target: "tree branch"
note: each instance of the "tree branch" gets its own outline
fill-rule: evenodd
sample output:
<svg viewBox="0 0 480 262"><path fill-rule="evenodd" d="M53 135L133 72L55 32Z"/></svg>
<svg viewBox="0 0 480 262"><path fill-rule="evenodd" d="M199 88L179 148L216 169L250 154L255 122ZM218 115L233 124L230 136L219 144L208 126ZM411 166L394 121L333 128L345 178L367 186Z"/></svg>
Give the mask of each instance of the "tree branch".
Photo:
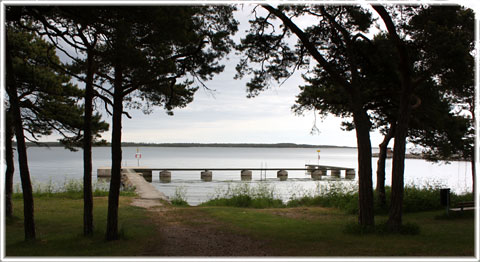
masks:
<svg viewBox="0 0 480 262"><path fill-rule="evenodd" d="M329 63L318 51L314 45L310 41L307 35L283 13L277 9L269 5L262 5L262 7L272 13L280 19L281 19L285 26L289 28L299 39L312 56L329 74L332 79L340 85L345 88L349 88L350 84L347 80L342 77L340 73L333 67Z"/></svg>

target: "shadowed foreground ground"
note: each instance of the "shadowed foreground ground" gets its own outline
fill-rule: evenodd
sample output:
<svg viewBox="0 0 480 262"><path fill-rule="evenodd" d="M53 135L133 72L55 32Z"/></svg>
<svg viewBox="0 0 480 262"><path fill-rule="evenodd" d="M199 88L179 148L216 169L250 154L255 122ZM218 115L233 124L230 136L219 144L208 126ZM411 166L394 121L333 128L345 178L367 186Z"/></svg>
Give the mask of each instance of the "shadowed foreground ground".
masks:
<svg viewBox="0 0 480 262"><path fill-rule="evenodd" d="M269 256L352 257L373 256L474 257L474 223L473 212L454 219L436 219L443 211L412 213L405 215L405 223L414 223L420 226L420 234L412 235L369 234L365 235L345 233L346 225L355 223L357 217L332 208L309 207L260 209L221 207L174 207L163 204L157 200L137 199L133 197L121 197L119 219L120 240L109 242L104 241L107 203L106 197L95 197L95 235L89 239L81 236L83 204L82 199L66 199L51 197L36 199L36 216L38 241L32 242L23 242L22 199L15 199L15 218L6 220L6 257L27 256L122 256L126 257L139 256L151 257L220 256L250 256L258 257ZM376 216L376 222L380 223L386 220L387 216Z"/></svg>

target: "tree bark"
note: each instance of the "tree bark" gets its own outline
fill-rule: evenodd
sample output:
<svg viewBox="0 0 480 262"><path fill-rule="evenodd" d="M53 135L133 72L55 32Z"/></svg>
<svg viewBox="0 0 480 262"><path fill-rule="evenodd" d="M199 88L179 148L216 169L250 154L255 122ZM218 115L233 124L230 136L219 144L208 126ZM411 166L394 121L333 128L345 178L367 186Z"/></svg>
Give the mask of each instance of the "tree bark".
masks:
<svg viewBox="0 0 480 262"><path fill-rule="evenodd" d="M93 235L93 212L92 179L92 119L93 105L93 77L94 73L92 53L90 49L87 53L87 71L86 75L85 98L84 127L83 125L84 133L83 149L84 171L84 176L83 180L84 184L84 205L83 232L84 236L89 236Z"/></svg>
<svg viewBox="0 0 480 262"><path fill-rule="evenodd" d="M359 185L359 216L358 221L361 226L374 226L373 194L372 169L371 158L372 158L370 136L369 137L370 127L370 123L367 114L362 110L354 112L353 116L355 127L357 140Z"/></svg>
<svg viewBox="0 0 480 262"><path fill-rule="evenodd" d="M476 174L476 147L477 143L475 138L473 142L473 146L471 154L471 160L472 180L472 195L473 201L475 198L475 194ZM472 116L472 124L474 128L474 133L476 133L475 127L477 129L476 125L475 102L475 93L473 96L472 103L470 106L470 112Z"/></svg>
<svg viewBox="0 0 480 262"><path fill-rule="evenodd" d="M10 110L5 113L5 157L6 162L5 185L5 206L6 217L13 217L13 205L12 201L13 187L14 163L14 157L13 144L12 142L14 134L13 124L12 122Z"/></svg>
<svg viewBox="0 0 480 262"><path fill-rule="evenodd" d="M10 105L13 115L13 119L16 139L20 174L23 194L24 208L24 219L25 239L26 241L35 240L36 236L34 218L34 205L32 188L28 165L27 154L20 110L16 84L13 68L13 63L10 51L7 34L5 34L6 49L5 51L6 55L7 77L7 91L9 98Z"/></svg>
<svg viewBox="0 0 480 262"><path fill-rule="evenodd" d="M475 146L472 150L471 162L472 172L472 195L473 201L475 198L475 193L476 175L476 168L475 151Z"/></svg>
<svg viewBox="0 0 480 262"><path fill-rule="evenodd" d="M107 230L106 235L107 241L118 239L118 210L119 196L121 177L121 163L122 159L121 138L121 124L123 108L123 96L122 79L123 77L122 66L117 64L115 67L114 92L112 130L112 139L111 146L112 158L111 177L108 204Z"/></svg>
<svg viewBox="0 0 480 262"><path fill-rule="evenodd" d="M402 226L403 204L404 182L404 167L406 143L406 139L411 109L407 96L409 97L406 92L402 97L395 135L394 148L393 150L392 181L391 206L387 223L392 230L396 231Z"/></svg>
<svg viewBox="0 0 480 262"><path fill-rule="evenodd" d="M386 200L385 185L386 171L385 173L387 154L388 144L393 137L395 132L395 124L391 122L390 128L386 135L385 134L384 139L379 146L379 154L377 164L377 173L376 190L378 195L378 199L382 208L386 207Z"/></svg>

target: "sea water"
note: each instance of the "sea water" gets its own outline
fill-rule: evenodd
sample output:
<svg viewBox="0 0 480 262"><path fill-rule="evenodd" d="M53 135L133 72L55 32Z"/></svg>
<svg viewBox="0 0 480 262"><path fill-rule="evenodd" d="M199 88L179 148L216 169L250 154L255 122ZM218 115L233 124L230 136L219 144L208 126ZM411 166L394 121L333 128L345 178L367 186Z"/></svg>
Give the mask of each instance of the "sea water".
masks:
<svg viewBox="0 0 480 262"><path fill-rule="evenodd" d="M255 168L304 168L306 164L316 164L357 169L357 153L356 148L320 148L319 155L316 148L276 148L220 147L143 147L137 148L142 158L135 158L137 147L123 147L122 166L139 166L159 168L240 168L244 169ZM190 205L196 205L209 199L231 187L244 183L248 183L252 187L260 186L272 188L276 196L286 201L291 198L317 190L325 185L333 184L337 187L351 189L357 182L358 176L352 181L343 180L337 181L312 181L309 175L302 171L288 171L288 181L279 181L276 177L276 171L266 171L266 180L261 180L260 171L253 171L252 181L242 182L239 171L213 171L213 178L211 182L203 182L200 178L200 171L172 171L172 178L170 183L161 183L159 179L159 171L153 171L152 184L162 192L171 197L177 192L182 192ZM459 161L433 163L420 159L406 159L405 168L405 183L420 186L433 185L450 188L457 193L470 192L472 187L471 167L469 162ZM51 181L58 183L71 179L83 179L83 164L82 151L72 152L60 147L28 147L28 154L30 173L33 181L45 183ZM111 166L111 149L107 147L96 147L92 149L93 159L93 174L96 178L97 167ZM386 185L390 185L392 160L388 159L386 165ZM377 158L372 158L372 163L374 186L375 184L376 164ZM18 166L15 170L14 184L19 182Z"/></svg>

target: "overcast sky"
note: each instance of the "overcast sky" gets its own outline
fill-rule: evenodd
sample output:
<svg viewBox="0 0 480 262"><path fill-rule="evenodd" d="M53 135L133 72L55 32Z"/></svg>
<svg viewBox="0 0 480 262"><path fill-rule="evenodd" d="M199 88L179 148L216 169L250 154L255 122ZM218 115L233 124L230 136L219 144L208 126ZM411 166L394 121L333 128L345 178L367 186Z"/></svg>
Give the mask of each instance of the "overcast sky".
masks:
<svg viewBox="0 0 480 262"><path fill-rule="evenodd" d="M255 98L246 98L246 87L247 77L241 80L234 80L235 66L239 58L237 54L231 53L225 62L225 71L206 83L213 92L200 88L195 95L194 101L185 108L174 110L174 116L168 116L162 108L155 108L151 114L145 115L139 110L129 110L132 119L123 118L122 141L127 142L172 143L180 142L195 143L281 143L286 142L293 143L350 146L356 146L355 131L347 132L340 129L341 119L331 116L324 119L316 118L316 125L319 131L317 134L310 134L315 120L314 112L308 112L303 116L297 116L290 110L299 91L299 86L305 83L301 77L301 72L297 72L281 86L277 84L272 88L263 92ZM251 6L246 6L235 14L240 23L235 40L242 36L249 25L247 21L253 17L250 11ZM372 146L376 147L382 141L382 136L377 132L371 132ZM111 130L101 136L110 142ZM102 111L105 120L111 124L111 117ZM44 140L52 141L52 137Z"/></svg>
<svg viewBox="0 0 480 262"><path fill-rule="evenodd" d="M255 98L247 98L246 83L249 77L239 80L234 79L236 65L239 59L239 55L232 52L224 62L225 66L224 72L205 83L213 92L200 88L195 95L194 101L185 108L174 110L174 116L168 116L162 108L156 108L150 115L145 115L139 110L130 110L133 119L123 118L122 141L137 142L171 143L180 142L205 143L280 143L285 142L294 143L332 145L356 146L355 132L343 132L340 128L341 118L329 117L322 121L317 117L317 127L320 133L310 134L315 120L314 112L307 112L305 116L297 116L290 110L299 91L299 86L304 84L300 71L296 73L282 85L274 84L272 88L265 91ZM253 19L251 12L251 6L246 6L235 14L240 23L235 40L239 39L249 27L248 19ZM381 142L381 137L374 133L372 137L373 146ZM103 134L104 139L110 140L110 132Z"/></svg>

